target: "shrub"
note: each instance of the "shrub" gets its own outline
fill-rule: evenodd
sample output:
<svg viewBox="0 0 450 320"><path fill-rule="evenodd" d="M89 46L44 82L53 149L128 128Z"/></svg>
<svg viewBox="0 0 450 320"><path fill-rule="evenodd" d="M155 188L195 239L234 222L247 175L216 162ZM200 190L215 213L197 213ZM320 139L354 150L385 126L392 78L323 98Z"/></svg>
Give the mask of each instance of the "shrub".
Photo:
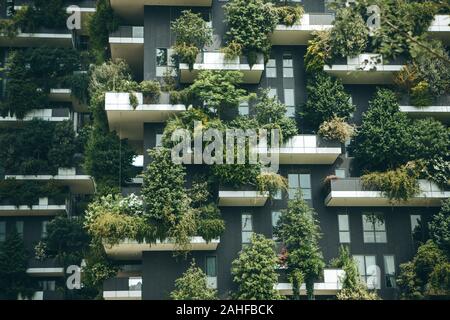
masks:
<svg viewBox="0 0 450 320"><path fill-rule="evenodd" d="M184 10L179 18L171 23L171 29L176 37L176 47L183 45L187 47L195 47L199 50L202 50L204 46L209 46L212 42L212 30L207 26L206 21L203 20L200 13L193 13L189 10Z"/></svg>
<svg viewBox="0 0 450 320"><path fill-rule="evenodd" d="M175 282L175 290L171 292L170 296L174 300L215 300L217 294L216 290L207 287L207 277L205 273L198 267L196 265L194 260L192 260L191 264L187 271L179 278Z"/></svg>
<svg viewBox="0 0 450 320"><path fill-rule="evenodd" d="M257 187L260 192L268 192L271 197L273 197L279 192L287 192L288 188L288 184L287 179L280 175L276 173L270 172L263 172L257 176Z"/></svg>
<svg viewBox="0 0 450 320"><path fill-rule="evenodd" d="M129 102L132 107L134 110L138 107L139 103L137 96L135 92L130 92L129 95Z"/></svg>
<svg viewBox="0 0 450 320"><path fill-rule="evenodd" d="M194 65L198 54L200 53L200 50L196 47L195 46L184 43L179 43L181 44L176 44L173 48L178 59L180 63L184 63L188 64L190 70L192 71Z"/></svg>
<svg viewBox="0 0 450 320"><path fill-rule="evenodd" d="M335 117L339 117L344 119L348 118L355 109L354 105L350 103L351 96L345 92L344 87L341 81L333 78L323 73L319 73L307 82L307 94L308 98L306 103L303 107L302 113L306 121L314 128L318 128L321 123L332 119Z"/></svg>
<svg viewBox="0 0 450 320"><path fill-rule="evenodd" d="M406 166L404 166L395 170L391 170L383 173L375 172L366 174L361 177L362 181L363 187L369 189L383 192L383 195L389 198L389 200L400 201L405 201L416 195L420 192L417 173Z"/></svg>
<svg viewBox="0 0 450 320"><path fill-rule="evenodd" d="M344 118L335 117L328 121L324 121L319 128L318 134L328 140L336 140L342 143L344 143L353 137L355 133L355 127L345 122Z"/></svg>
<svg viewBox="0 0 450 320"><path fill-rule="evenodd" d="M149 101L151 103L157 102L161 93L161 86L159 82L157 81L142 81L140 84L140 88L143 94L145 100Z"/></svg>
<svg viewBox="0 0 450 320"><path fill-rule="evenodd" d="M232 60L242 55L242 45L235 41L230 41L227 46L225 46L222 50L222 51L225 55L225 59L230 60Z"/></svg>
<svg viewBox="0 0 450 320"><path fill-rule="evenodd" d="M292 26L300 21L304 13L304 10L302 6L281 6L279 7L275 7L275 10L278 16L278 23L288 26Z"/></svg>
<svg viewBox="0 0 450 320"><path fill-rule="evenodd" d="M308 46L304 58L305 68L308 73L313 74L317 72L322 72L325 64L329 63L332 57L330 37L332 32L328 31L314 31L312 39L308 41Z"/></svg>
<svg viewBox="0 0 450 320"><path fill-rule="evenodd" d="M434 99L429 90L430 90L428 83L424 81L421 81L411 89L411 103L412 105L421 107L428 106L432 104Z"/></svg>

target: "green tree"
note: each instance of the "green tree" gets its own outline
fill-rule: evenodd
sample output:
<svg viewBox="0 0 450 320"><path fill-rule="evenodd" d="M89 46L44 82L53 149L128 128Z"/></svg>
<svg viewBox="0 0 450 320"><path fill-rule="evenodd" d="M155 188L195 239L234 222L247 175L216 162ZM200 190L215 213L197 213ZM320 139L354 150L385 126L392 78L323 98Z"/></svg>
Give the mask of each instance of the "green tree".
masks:
<svg viewBox="0 0 450 320"><path fill-rule="evenodd" d="M355 106L350 101L351 96L345 92L344 86L340 80L334 79L322 72L320 72L308 80L307 87L306 89L308 98L306 103L304 105L302 114L309 125L316 130L317 130L324 121L328 121L336 117L347 119L351 113L355 111Z"/></svg>
<svg viewBox="0 0 450 320"><path fill-rule="evenodd" d="M450 259L450 199L443 200L442 206L439 212L433 216L432 220L429 224L429 231L431 239L438 245L440 249L445 252Z"/></svg>
<svg viewBox="0 0 450 320"><path fill-rule="evenodd" d="M277 225L274 232L280 241L285 245L287 252L287 265L289 274L293 287L293 293L294 299L298 299L302 282L305 282L307 295L310 300L314 298L314 281L318 279L324 267L323 257L318 242L321 236L319 227L315 212L302 197L298 192L295 199L288 201L288 209L283 212Z"/></svg>
<svg viewBox="0 0 450 320"><path fill-rule="evenodd" d="M73 126L73 122L69 121L64 121L56 124L54 129L53 136L51 143L51 148L48 154L48 158L53 165L54 166L60 168L69 168L74 166L74 157L76 150L77 143Z"/></svg>
<svg viewBox="0 0 450 320"><path fill-rule="evenodd" d="M212 43L212 31L207 25L206 21L202 17L200 13L194 13L189 10L184 10L179 18L171 23L171 29L174 34L176 38L176 44L185 44L194 46L198 49L201 50Z"/></svg>
<svg viewBox="0 0 450 320"><path fill-rule="evenodd" d="M179 278L175 282L175 290L171 292L170 296L174 300L213 300L217 299L217 294L216 290L207 287L207 278L205 273L196 265L194 260L192 260L191 264L187 271Z"/></svg>
<svg viewBox="0 0 450 320"><path fill-rule="evenodd" d="M22 239L15 229L12 232L8 233L4 242L0 243L0 288L3 288L0 292L0 299L16 300L19 294L23 297L30 298L36 290L36 284L26 272L27 268L29 255L26 250L24 243Z"/></svg>
<svg viewBox="0 0 450 320"><path fill-rule="evenodd" d="M236 299L247 300L277 300L282 298L274 287L278 281L278 276L275 270L278 260L274 250L274 241L267 239L262 235L254 234L251 239L251 243L247 246L243 248L238 257L232 263L232 267L231 272L233 276L233 281L238 287L236 294Z"/></svg>

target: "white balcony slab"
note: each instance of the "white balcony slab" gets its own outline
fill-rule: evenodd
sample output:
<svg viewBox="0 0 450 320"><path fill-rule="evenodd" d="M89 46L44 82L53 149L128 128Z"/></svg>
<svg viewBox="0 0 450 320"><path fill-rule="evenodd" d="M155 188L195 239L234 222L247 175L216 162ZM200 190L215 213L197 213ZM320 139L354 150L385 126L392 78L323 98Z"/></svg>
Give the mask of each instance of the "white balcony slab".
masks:
<svg viewBox="0 0 450 320"><path fill-rule="evenodd" d="M400 111L405 113L412 117L417 118L421 118L432 117L438 120L445 122L450 122L450 106L428 106L424 107L410 106L400 106Z"/></svg>
<svg viewBox="0 0 450 320"><path fill-rule="evenodd" d="M389 207L393 206L398 207L440 207L442 201L450 197L450 191L443 191L434 183L424 180L419 180L420 189L421 191L415 196L405 201L391 201L380 191L369 191L363 190L359 179L343 179L345 181L340 181L342 179L332 180L331 183L331 191L325 199L325 205L333 207L336 206L362 207L366 206L375 207Z"/></svg>
<svg viewBox="0 0 450 320"><path fill-rule="evenodd" d="M67 213L67 205L32 205L31 207L26 205L15 206L13 205L0 205L0 216L53 216L57 215L61 213Z"/></svg>
<svg viewBox="0 0 450 320"><path fill-rule="evenodd" d="M193 66L192 71L187 63L179 63L180 81L183 83L193 83L201 70L212 70L235 71L240 71L243 75L243 83L248 84L258 84L260 81L265 68L263 55L259 55L255 64L251 66L241 56L233 59L226 59L224 53L220 52L203 52L197 57L197 61Z"/></svg>
<svg viewBox="0 0 450 320"><path fill-rule="evenodd" d="M53 33L50 31L46 32L42 32L28 33L19 31L17 35L11 38L4 34L0 34L0 46L5 47L39 47L43 46L50 47L72 47L72 34L68 32L66 33Z"/></svg>
<svg viewBox="0 0 450 320"><path fill-rule="evenodd" d="M48 267L50 268L29 268L25 271L31 276L36 277L56 277L63 276L64 274L64 270L61 266L61 268L52 268Z"/></svg>
<svg viewBox="0 0 450 320"><path fill-rule="evenodd" d="M130 93L124 93L108 92L105 96L105 109L107 116L110 129L116 131L121 138L126 138L132 141L142 141L144 132L144 123L161 123L167 121L172 116L180 113L186 110L186 106L181 104L160 103L150 104L143 104L143 93L134 93L138 101L138 105L134 110L130 103Z"/></svg>
<svg viewBox="0 0 450 320"><path fill-rule="evenodd" d="M436 15L435 18L432 23L428 30L429 34L433 37L442 40L446 45L450 44L450 15Z"/></svg>
<svg viewBox="0 0 450 320"><path fill-rule="evenodd" d="M345 271L338 269L324 269L324 282L318 283L314 283L314 294L319 296L324 295L328 296L331 295L337 295L338 291L342 289L342 282L345 276ZM276 288L280 294L285 295L293 295L292 287L292 283L277 283ZM303 283L300 288L300 295L306 295L306 287Z"/></svg>
<svg viewBox="0 0 450 320"><path fill-rule="evenodd" d="M110 258L118 260L132 260L141 259L143 251L176 251L178 248L172 240L160 241L151 244L147 243L142 243L132 240L126 239L126 240L117 245L111 246L105 244L104 246L106 253ZM189 249L193 251L211 251L216 250L219 243L220 243L220 239L214 239L208 242L201 237L191 237L190 242Z"/></svg>
<svg viewBox="0 0 450 320"><path fill-rule="evenodd" d="M240 207L242 206L247 207L260 207L265 205L269 196L269 192L249 191L230 191L221 190L219 193L219 206L226 207Z"/></svg>

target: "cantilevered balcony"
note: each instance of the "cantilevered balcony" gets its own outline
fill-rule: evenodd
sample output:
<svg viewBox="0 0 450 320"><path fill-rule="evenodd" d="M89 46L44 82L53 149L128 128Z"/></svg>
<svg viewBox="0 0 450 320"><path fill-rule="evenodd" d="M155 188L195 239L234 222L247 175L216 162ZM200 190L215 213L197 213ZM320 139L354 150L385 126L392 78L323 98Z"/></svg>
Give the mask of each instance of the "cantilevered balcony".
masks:
<svg viewBox="0 0 450 320"><path fill-rule="evenodd" d="M259 153L274 153L279 152L279 164L333 164L342 152L342 149L340 144L336 142L328 142L315 135L298 135L293 137L279 148L278 150L274 148L260 147L258 148Z"/></svg>
<svg viewBox="0 0 450 320"><path fill-rule="evenodd" d="M168 93L161 93L157 101L151 101L147 105L142 93L134 93L138 102L137 108L133 108L130 103L130 93L111 92L107 92L105 96L105 110L107 114L110 129L115 131L119 134L121 138L126 138L132 141L143 141L144 123L159 123L164 122L172 115L177 114L186 110L185 105L179 104L170 104L170 97Z"/></svg>
<svg viewBox="0 0 450 320"><path fill-rule="evenodd" d="M104 245L106 253L110 258L118 260L134 260L141 259L143 251L174 251L178 250L177 246L172 240L160 241L150 244L145 242L143 243L128 239L115 246ZM200 236L190 238L189 249L193 251L210 251L215 250L220 242L220 239L215 239L208 242Z"/></svg>
<svg viewBox="0 0 450 320"><path fill-rule="evenodd" d="M328 30L332 28L334 19L334 14L325 13L321 14L316 14L308 13L303 15L300 22L292 26L281 25L277 25L277 26L271 37L272 43L274 45L307 45L309 40L312 39L312 35L314 31Z"/></svg>
<svg viewBox="0 0 450 320"><path fill-rule="evenodd" d="M118 30L110 34L109 41L112 59L124 59L128 64L136 76L142 77L143 64L144 58L144 26L121 26Z"/></svg>
<svg viewBox="0 0 450 320"><path fill-rule="evenodd" d="M314 283L314 295L327 295L325 296L336 295L342 288L342 281L345 276L345 272L340 269L324 269L324 282ZM293 295L292 284L288 282L281 282L276 285L276 289L283 295ZM303 283L300 288L300 295L306 295L306 287Z"/></svg>
<svg viewBox="0 0 450 320"><path fill-rule="evenodd" d="M211 7L212 3L212 0L131 0L110 0L111 5L115 13L124 18L131 21L136 19L143 20L144 6L174 6L199 7L197 6L206 7Z"/></svg>
<svg viewBox="0 0 450 320"><path fill-rule="evenodd" d="M197 57L196 61L191 70L189 65L185 63L179 63L180 77L180 81L183 83L193 83L201 70L216 70L235 71L239 71L243 73L243 84L258 84L264 71L264 59L263 55L259 54L254 65L250 66L246 57L243 56L232 59L226 59L225 54L221 52L202 52Z"/></svg>
<svg viewBox="0 0 450 320"><path fill-rule="evenodd" d="M54 201L48 198L39 198L38 203L31 205L20 205L16 206L15 204L9 203L5 201L0 202L0 216L54 216L59 214L68 212L68 204L62 204L58 201Z"/></svg>
<svg viewBox="0 0 450 320"><path fill-rule="evenodd" d="M442 40L446 45L450 44L450 15L436 15L434 20L428 30L429 34L433 37Z"/></svg>
<svg viewBox="0 0 450 320"><path fill-rule="evenodd" d="M219 206L226 207L260 207L265 205L269 196L269 192L261 192L254 190L225 190L225 188L221 188L219 192Z"/></svg>
<svg viewBox="0 0 450 320"><path fill-rule="evenodd" d="M441 205L441 201L450 197L450 191L441 190L437 185L432 182L425 180L419 180L421 193L405 201L391 201L380 191L368 190L370 189L364 187L360 178L349 178L345 179L331 180L330 191L325 200L326 206L345 206L352 207L356 206L383 207L387 206L412 207L438 207Z"/></svg>
<svg viewBox="0 0 450 320"><path fill-rule="evenodd" d="M67 29L62 29L58 30L56 29L40 28L37 30L30 31L24 30L19 30L17 35L13 37L9 37L5 34L0 34L0 46L5 47L39 47L43 46L52 47L72 47L72 33Z"/></svg>
<svg viewBox="0 0 450 320"><path fill-rule="evenodd" d="M142 292L142 283L143 285L142 277L117 277L110 279L106 280L103 285L103 298L106 300L141 300Z"/></svg>
<svg viewBox="0 0 450 320"><path fill-rule="evenodd" d="M402 59L387 62L383 60L382 56L378 54L361 54L356 57L349 57L340 61L334 62L331 66L327 65L324 66L324 71L331 75L335 76L341 79L344 84L393 84L394 75L400 71L403 67Z"/></svg>
<svg viewBox="0 0 450 320"><path fill-rule="evenodd" d="M12 178L17 180L38 181L47 181L51 180L62 186L68 186L72 194L93 194L95 191L95 185L94 181L90 175L86 175L75 168L59 168L57 175L5 175L5 179Z"/></svg>
<svg viewBox="0 0 450 320"><path fill-rule="evenodd" d="M56 108L54 109L39 109L33 110L27 113L23 119L19 119L14 115L9 115L5 117L0 117L0 126L9 126L24 122L29 121L36 119L53 122L59 122L69 120L71 119L70 110L67 108Z"/></svg>
<svg viewBox="0 0 450 320"><path fill-rule="evenodd" d="M442 96L436 99L431 106L419 107L410 105L410 104L402 102L400 104L400 111L406 113L410 116L416 118L421 118L432 117L443 122L450 122L450 95L445 95L447 96Z"/></svg>

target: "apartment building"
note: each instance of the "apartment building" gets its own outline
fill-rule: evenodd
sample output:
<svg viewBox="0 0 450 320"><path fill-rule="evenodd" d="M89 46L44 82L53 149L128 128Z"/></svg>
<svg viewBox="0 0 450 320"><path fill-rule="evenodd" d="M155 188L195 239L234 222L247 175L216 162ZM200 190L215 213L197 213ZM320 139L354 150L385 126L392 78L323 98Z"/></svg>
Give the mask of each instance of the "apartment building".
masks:
<svg viewBox="0 0 450 320"><path fill-rule="evenodd" d="M280 149L280 174L289 180L289 192L271 200L255 190L219 190L218 203L227 228L220 238L208 243L201 238L191 238L192 252L187 260L173 256L174 245L170 243L142 244L131 241L106 249L108 256L124 266L117 278L106 281L104 288L104 299L167 299L174 288L174 282L187 268L192 257L208 276L208 285L217 289L220 297L225 297L235 289L230 271L232 262L249 239L252 232L260 233L271 238L281 210L287 208L287 202L294 197L296 190L301 189L305 198L317 213L323 235L320 244L326 261L337 257L340 244L348 245L358 264L361 276L385 298L396 298L395 278L400 264L410 260L416 251L412 235L414 229L420 221L425 222L438 211L442 199L448 198L450 192L441 190L431 182L421 181L421 194L403 204L392 204L380 191L368 191L363 188L360 178L353 173L351 156L344 145L328 142L300 127L300 133ZM182 87L192 83L200 70L237 70L243 73L243 87L255 92L260 88L266 88L288 107L288 116L295 117L295 107L306 101L306 77L304 63L304 55L313 31L331 28L334 18L333 12L329 11L324 0L299 0L290 2L303 5L305 12L300 24L289 27L279 24L272 36L272 49L270 59L265 62L261 56L251 68L244 57L227 62L222 51L226 29L223 6L229 1L223 0L181 0L161 1L147 0L133 1L111 0L112 8L126 23L109 37L112 57L125 59L131 67L137 80L161 80L167 70L178 70L177 79ZM106 93L105 108L111 130L116 130L121 137L130 139L144 157L144 167L150 162L146 150L160 145L165 122L170 116L182 113L187 106L170 104L168 97L163 95L158 103L149 105L144 103L141 94L137 94L139 104L135 110L131 107L128 93ZM386 86L393 83L393 75L402 69L403 60L377 61L376 71L361 67L362 61L371 61L374 55L367 54L338 61L323 70L342 80L357 109L352 118L352 122L359 124L377 87ZM175 38L169 25L187 9L200 13L213 29L214 43L199 54L192 68L185 64L173 65L170 59ZM315 284L315 296L325 298L334 296L340 287L339 278L341 270L325 269L323 281ZM442 101L443 105L424 109L402 105L401 110L417 117L432 115L444 120L448 118L448 101ZM437 16L429 32L449 43L448 16ZM280 269L280 279L277 288L283 294L292 294L292 288ZM137 178L133 184L123 190L125 194L139 191L140 182ZM252 106L242 104L239 109L240 114L252 114ZM328 189L324 187L324 179L331 174L337 176ZM364 216L376 214L379 219L372 223L366 221ZM377 283L373 285L374 265L378 266ZM187 168L189 175L196 173L195 165Z"/></svg>

